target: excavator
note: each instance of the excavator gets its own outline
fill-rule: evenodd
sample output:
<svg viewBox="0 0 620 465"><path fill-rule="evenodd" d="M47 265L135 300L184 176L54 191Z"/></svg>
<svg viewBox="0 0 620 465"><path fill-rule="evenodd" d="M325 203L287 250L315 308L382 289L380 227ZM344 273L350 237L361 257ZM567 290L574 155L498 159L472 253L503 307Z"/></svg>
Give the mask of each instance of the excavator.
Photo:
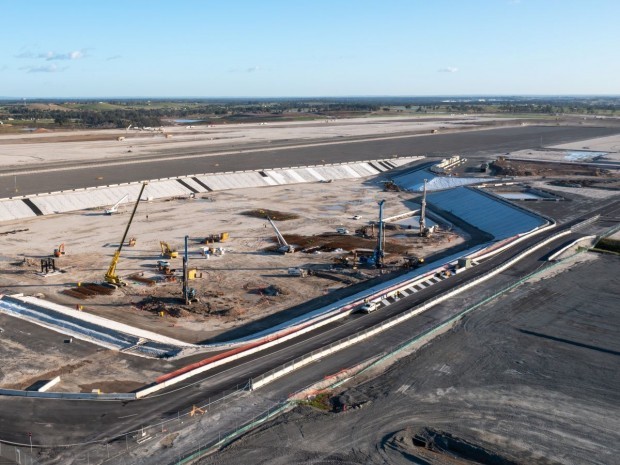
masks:
<svg viewBox="0 0 620 465"><path fill-rule="evenodd" d="M178 252L176 249L172 249L167 242L161 241L160 240L160 245L162 253L160 254L166 258L172 259L173 258L177 258L178 256Z"/></svg>
<svg viewBox="0 0 620 465"><path fill-rule="evenodd" d="M106 283L114 287L126 286L126 284L116 273L116 268L120 255L121 251L129 230L131 224L142 196L144 190L148 182L143 182L141 189L126 227L122 238L109 266L108 270L105 275L105 283Z"/></svg>
<svg viewBox="0 0 620 465"><path fill-rule="evenodd" d="M60 257L63 255L65 255L65 244L63 243L56 248L55 248L53 253L54 257Z"/></svg>
<svg viewBox="0 0 620 465"><path fill-rule="evenodd" d="M270 217L267 216L267 220L269 221L271 225L274 229L279 245L277 251L284 254L291 253L295 252L295 247L288 244Z"/></svg>

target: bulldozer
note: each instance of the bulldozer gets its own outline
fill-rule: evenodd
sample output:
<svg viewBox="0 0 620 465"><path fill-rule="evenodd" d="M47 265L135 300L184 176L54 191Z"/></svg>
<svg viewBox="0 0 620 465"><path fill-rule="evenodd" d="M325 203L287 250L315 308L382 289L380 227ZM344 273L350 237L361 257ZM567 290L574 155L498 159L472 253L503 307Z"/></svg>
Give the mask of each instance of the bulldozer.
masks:
<svg viewBox="0 0 620 465"><path fill-rule="evenodd" d="M165 257L170 259L179 257L178 256L178 252L176 249L172 249L167 242L161 241L160 240L161 254L161 255Z"/></svg>
<svg viewBox="0 0 620 465"><path fill-rule="evenodd" d="M227 232L223 232L219 234L211 234L205 237L203 243L206 244L214 243L219 242L226 242L229 238L229 233Z"/></svg>

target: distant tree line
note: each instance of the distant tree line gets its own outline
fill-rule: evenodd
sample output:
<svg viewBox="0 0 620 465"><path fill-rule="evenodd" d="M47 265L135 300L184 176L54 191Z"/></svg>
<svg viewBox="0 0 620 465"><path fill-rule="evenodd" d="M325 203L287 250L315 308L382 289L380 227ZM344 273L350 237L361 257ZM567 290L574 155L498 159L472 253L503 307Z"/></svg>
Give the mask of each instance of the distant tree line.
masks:
<svg viewBox="0 0 620 465"><path fill-rule="evenodd" d="M305 114L320 116L352 114L394 110L401 112L403 108L416 113L440 112L453 113L471 113L496 112L520 114L527 113L552 114L561 113L595 114L602 111L614 114L620 107L620 97L505 97L380 97L261 99L140 99L95 101L85 100L58 100L0 101L0 120L11 117L17 120L37 121L51 119L58 127L85 128L123 128L131 125L141 127L157 127L163 125L165 120L176 119L195 119L210 122L245 119L283 119ZM49 104L49 109L42 105L35 103Z"/></svg>

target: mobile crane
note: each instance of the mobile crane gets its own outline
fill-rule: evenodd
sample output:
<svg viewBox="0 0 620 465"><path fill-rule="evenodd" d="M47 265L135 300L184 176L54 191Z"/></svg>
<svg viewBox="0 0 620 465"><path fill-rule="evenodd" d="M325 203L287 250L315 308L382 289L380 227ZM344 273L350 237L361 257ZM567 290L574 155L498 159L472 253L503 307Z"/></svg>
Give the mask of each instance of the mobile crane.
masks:
<svg viewBox="0 0 620 465"><path fill-rule="evenodd" d="M105 210L105 214L107 215L111 215L117 212L119 205L126 200L127 200L128 196L127 194L126 194L110 208Z"/></svg>
<svg viewBox="0 0 620 465"><path fill-rule="evenodd" d="M271 225L274 229L279 245L277 251L284 254L291 253L295 252L295 247L288 244L270 217L267 216L267 220L269 221Z"/></svg>
<svg viewBox="0 0 620 465"><path fill-rule="evenodd" d="M142 196L142 194L148 182L143 182L143 183L127 225L122 238L109 266L104 278L106 283L114 287L126 286L126 284L116 273L116 268L120 255L121 251L129 230L131 224Z"/></svg>

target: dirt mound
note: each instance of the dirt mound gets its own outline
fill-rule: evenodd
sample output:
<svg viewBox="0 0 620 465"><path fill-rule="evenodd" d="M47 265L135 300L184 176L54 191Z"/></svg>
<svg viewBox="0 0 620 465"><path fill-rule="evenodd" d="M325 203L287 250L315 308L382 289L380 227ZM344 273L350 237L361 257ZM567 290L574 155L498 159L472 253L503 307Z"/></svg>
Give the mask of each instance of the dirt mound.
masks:
<svg viewBox="0 0 620 465"><path fill-rule="evenodd" d="M514 461L509 459L496 452L470 442L446 432L430 428L412 429L408 428L394 434L387 442L386 446L407 456L418 456L422 452L429 451L444 456L451 463L481 463L489 465L519 465ZM426 452L421 455L426 456Z"/></svg>
<svg viewBox="0 0 620 465"><path fill-rule="evenodd" d="M268 217L275 221L285 221L289 220L298 219L299 215L292 213L281 212L273 210L265 209L255 209L241 212L242 215L258 218L266 219Z"/></svg>
<svg viewBox="0 0 620 465"><path fill-rule="evenodd" d="M607 174L607 171L585 165L541 162L533 161L510 160L500 157L490 165L493 174L504 176L602 176Z"/></svg>
<svg viewBox="0 0 620 465"><path fill-rule="evenodd" d="M287 242L296 246L304 251L304 249L309 252L319 251L330 252L340 249L350 251L357 249L374 249L376 246L376 240L372 239L368 239L358 236L348 235L333 233L324 233L319 235L305 236L293 234L284 235ZM405 253L410 247L386 241L385 248L386 252L391 253Z"/></svg>

